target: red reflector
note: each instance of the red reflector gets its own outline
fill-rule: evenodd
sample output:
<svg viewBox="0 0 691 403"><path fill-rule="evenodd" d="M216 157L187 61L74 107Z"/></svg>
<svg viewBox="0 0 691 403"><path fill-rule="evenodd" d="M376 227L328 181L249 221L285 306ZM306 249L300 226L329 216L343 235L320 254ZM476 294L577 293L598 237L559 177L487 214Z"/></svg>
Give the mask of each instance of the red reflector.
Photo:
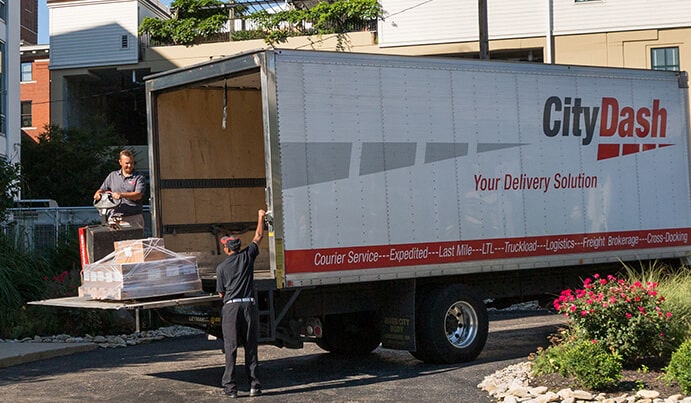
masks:
<svg viewBox="0 0 691 403"><path fill-rule="evenodd" d="M619 156L619 144L598 144L598 152L597 159L600 160L617 157Z"/></svg>

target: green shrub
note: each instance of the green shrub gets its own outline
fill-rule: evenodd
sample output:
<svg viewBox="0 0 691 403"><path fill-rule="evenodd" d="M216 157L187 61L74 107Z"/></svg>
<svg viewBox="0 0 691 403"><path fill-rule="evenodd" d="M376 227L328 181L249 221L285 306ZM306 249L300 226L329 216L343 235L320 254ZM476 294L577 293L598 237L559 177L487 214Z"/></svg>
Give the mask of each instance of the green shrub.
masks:
<svg viewBox="0 0 691 403"><path fill-rule="evenodd" d="M553 373L558 373L565 377L574 377L584 387L596 390L603 390L617 385L621 378L622 368L622 359L619 354L609 352L602 344L590 341L575 341L551 346L545 350L541 350L534 356L533 373L538 376Z"/></svg>
<svg viewBox="0 0 691 403"><path fill-rule="evenodd" d="M50 267L45 259L41 257L15 249L11 243L4 237L0 237L0 307L7 309L16 309L22 306L27 300L31 299L42 298L45 294L44 284L42 279L50 273Z"/></svg>
<svg viewBox="0 0 691 403"><path fill-rule="evenodd" d="M569 372L579 380L585 387L597 390L601 390L615 386L621 380L622 364L622 359L620 355L616 353L610 353L599 343L585 341L581 341L572 345L567 351L565 365Z"/></svg>
<svg viewBox="0 0 691 403"><path fill-rule="evenodd" d="M665 379L669 381L676 380L682 389L686 394L691 394L691 338L682 343L678 350L673 353L669 363L665 370Z"/></svg>
<svg viewBox="0 0 691 403"><path fill-rule="evenodd" d="M535 375L543 375L555 373L559 373L563 376L569 376L568 368L566 364L569 344L556 344L544 349L539 349L537 353L533 357L533 366L532 370Z"/></svg>
<svg viewBox="0 0 691 403"><path fill-rule="evenodd" d="M231 40L234 41L254 40L257 39L264 39L266 35L263 31L259 30L245 30L243 31L235 31L231 32Z"/></svg>

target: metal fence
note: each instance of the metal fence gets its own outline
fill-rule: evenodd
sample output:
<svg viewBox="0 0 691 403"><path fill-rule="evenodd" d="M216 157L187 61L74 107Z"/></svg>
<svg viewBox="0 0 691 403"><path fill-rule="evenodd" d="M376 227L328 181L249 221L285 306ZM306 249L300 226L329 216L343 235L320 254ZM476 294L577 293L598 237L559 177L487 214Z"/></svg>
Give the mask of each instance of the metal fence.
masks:
<svg viewBox="0 0 691 403"><path fill-rule="evenodd" d="M98 211L92 206L85 207L52 207L30 208L14 208L8 209L8 218L0 225L0 229L17 250L38 251L52 249L61 242L76 239L79 228L88 225L96 225L101 223ZM150 215L148 206L144 206L145 236L150 236Z"/></svg>

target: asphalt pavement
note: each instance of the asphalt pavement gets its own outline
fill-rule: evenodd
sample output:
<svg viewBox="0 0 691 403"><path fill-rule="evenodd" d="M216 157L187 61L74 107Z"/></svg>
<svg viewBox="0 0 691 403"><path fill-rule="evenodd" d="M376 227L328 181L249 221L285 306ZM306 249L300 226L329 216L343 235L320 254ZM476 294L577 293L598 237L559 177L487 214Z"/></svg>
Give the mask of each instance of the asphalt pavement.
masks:
<svg viewBox="0 0 691 403"><path fill-rule="evenodd" d="M359 358L339 357L325 352L312 343L297 351L262 345L259 350L264 397L249 400L272 401L279 399L286 403L312 401L372 401L417 402L421 401L490 403L492 399L476 386L485 376L514 363L524 361L538 346L546 344L548 336L564 319L554 314L524 312L490 315L490 337L482 354L474 362L452 365L432 365L421 362L406 352L379 348L371 354ZM163 340L122 348L101 348L94 344L54 343L18 343L0 342L0 364L13 366L0 369L0 394L4 401L23 402L148 402L152 403L173 401L216 402L220 399L220 380L225 366L220 340L208 340L204 334ZM243 356L239 354L239 385L242 397L247 397L248 386L244 376ZM75 354L80 348L95 349Z"/></svg>

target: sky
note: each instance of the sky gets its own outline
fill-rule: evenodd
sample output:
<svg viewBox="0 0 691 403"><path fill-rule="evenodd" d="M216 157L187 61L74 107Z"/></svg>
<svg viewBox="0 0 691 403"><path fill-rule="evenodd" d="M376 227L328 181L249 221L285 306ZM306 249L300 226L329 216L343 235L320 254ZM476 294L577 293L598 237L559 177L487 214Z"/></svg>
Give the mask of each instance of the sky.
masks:
<svg viewBox="0 0 691 403"><path fill-rule="evenodd" d="M48 11L46 3L46 0L38 0L38 15L39 19L38 24L38 44L49 44L49 26ZM162 3L168 7L172 0L158 0Z"/></svg>

